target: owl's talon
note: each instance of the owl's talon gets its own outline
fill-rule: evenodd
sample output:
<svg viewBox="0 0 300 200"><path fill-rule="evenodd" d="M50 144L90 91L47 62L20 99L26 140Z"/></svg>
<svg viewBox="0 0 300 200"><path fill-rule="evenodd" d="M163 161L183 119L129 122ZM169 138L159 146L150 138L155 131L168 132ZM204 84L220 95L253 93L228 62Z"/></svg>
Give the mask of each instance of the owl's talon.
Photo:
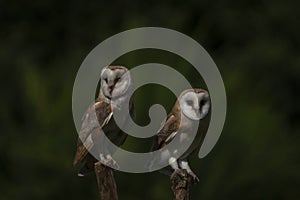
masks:
<svg viewBox="0 0 300 200"><path fill-rule="evenodd" d="M173 177L177 175L181 177L187 176L186 175L186 173L183 173L185 172L181 169L175 169L170 178L172 179L175 178Z"/></svg>
<svg viewBox="0 0 300 200"><path fill-rule="evenodd" d="M170 178L171 180L174 179L174 178L176 175L183 178L184 177L186 177L191 176L194 184L196 184L200 182L200 181L196 174L192 172L193 171L188 172L184 169L175 169Z"/></svg>
<svg viewBox="0 0 300 200"><path fill-rule="evenodd" d="M195 184L199 183L200 181L196 174L192 172L187 173L194 178L193 179L193 180Z"/></svg>

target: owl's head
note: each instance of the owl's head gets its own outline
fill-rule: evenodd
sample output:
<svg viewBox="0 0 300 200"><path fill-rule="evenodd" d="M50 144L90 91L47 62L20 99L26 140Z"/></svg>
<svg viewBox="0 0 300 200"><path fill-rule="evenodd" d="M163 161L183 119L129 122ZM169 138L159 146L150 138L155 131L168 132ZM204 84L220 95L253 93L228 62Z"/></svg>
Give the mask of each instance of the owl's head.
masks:
<svg viewBox="0 0 300 200"><path fill-rule="evenodd" d="M101 74L101 91L104 96L109 99L116 98L117 98L124 95L128 90L131 85L131 78L129 72L129 71L126 67L120 66L107 66L102 69Z"/></svg>
<svg viewBox="0 0 300 200"><path fill-rule="evenodd" d="M182 92L179 98L179 102L181 110L184 115L190 119L194 120L198 120L202 119L207 116L208 113L210 109L211 103L210 105L210 100L208 92L202 89L189 89Z"/></svg>

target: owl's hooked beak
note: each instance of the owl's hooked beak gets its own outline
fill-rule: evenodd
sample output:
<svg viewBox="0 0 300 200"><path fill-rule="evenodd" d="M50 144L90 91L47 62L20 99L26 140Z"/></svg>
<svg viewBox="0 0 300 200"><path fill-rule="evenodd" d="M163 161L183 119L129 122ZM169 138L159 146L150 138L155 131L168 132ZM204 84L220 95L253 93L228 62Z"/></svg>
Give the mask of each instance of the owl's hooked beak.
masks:
<svg viewBox="0 0 300 200"><path fill-rule="evenodd" d="M116 83L113 79L105 78L104 81L105 81L107 85L107 89L110 96L108 97L111 98L113 90L116 84Z"/></svg>
<svg viewBox="0 0 300 200"><path fill-rule="evenodd" d="M115 85L113 84L114 85L109 85L108 87L110 95L112 95L113 90Z"/></svg>

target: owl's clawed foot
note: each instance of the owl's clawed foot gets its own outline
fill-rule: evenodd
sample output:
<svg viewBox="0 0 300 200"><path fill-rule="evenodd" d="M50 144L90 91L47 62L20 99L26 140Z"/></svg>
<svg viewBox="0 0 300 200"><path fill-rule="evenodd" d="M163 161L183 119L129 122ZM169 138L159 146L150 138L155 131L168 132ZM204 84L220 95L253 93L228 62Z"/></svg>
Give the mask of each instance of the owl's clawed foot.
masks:
<svg viewBox="0 0 300 200"><path fill-rule="evenodd" d="M119 169L119 165L117 163L111 156L112 155L107 155L106 158L101 154L100 157L100 162L108 167L115 169Z"/></svg>
<svg viewBox="0 0 300 200"><path fill-rule="evenodd" d="M175 169L170 178L172 179L170 180L179 179L177 178L182 179L188 180L190 176L190 181L191 179L194 184L195 184L199 183L199 179L196 174L191 171L190 172L186 172L188 171L184 169Z"/></svg>
<svg viewBox="0 0 300 200"><path fill-rule="evenodd" d="M179 169L175 169L171 176L171 180L174 176L178 175L182 177L187 176L187 174L185 170Z"/></svg>
<svg viewBox="0 0 300 200"><path fill-rule="evenodd" d="M200 182L199 178L197 176L194 172L191 171L187 173L194 178L193 179L194 184L196 184Z"/></svg>

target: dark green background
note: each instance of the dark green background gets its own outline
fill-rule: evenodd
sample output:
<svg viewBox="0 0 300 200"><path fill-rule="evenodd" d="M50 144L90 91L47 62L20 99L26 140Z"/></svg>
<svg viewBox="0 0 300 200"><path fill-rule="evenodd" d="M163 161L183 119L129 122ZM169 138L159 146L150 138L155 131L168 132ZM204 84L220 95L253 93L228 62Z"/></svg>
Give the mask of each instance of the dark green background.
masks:
<svg viewBox="0 0 300 200"><path fill-rule="evenodd" d="M170 28L191 36L205 48L215 61L224 80L228 101L228 109L226 123L219 141L213 150L206 158L199 160L196 153L191 159L191 166L200 178L200 183L191 189L191 199L297 199L300 195L300 156L299 93L300 61L299 50L300 42L299 33L300 5L299 1L286 0L206 1L122 1L32 1L0 0L0 51L1 77L0 120L1 125L0 144L0 200L31 199L99 199L95 178L93 174L84 178L76 177L77 169L71 167L77 140L77 134L73 123L71 105L72 88L76 73L85 56L100 42L114 34L132 28L147 26L156 26ZM116 172L116 176L120 199L172 199L169 178L156 172L145 174L132 174ZM123 55L116 63L130 67L149 62L157 62L172 66L189 78L195 87L205 87L204 83L187 62L170 53L155 50L142 50ZM149 105L160 102L169 111L176 98L165 88L157 86L145 86L137 91L137 109L138 123L146 125L149 120L147 114ZM126 143L126 148L138 151L150 142L130 138Z"/></svg>

